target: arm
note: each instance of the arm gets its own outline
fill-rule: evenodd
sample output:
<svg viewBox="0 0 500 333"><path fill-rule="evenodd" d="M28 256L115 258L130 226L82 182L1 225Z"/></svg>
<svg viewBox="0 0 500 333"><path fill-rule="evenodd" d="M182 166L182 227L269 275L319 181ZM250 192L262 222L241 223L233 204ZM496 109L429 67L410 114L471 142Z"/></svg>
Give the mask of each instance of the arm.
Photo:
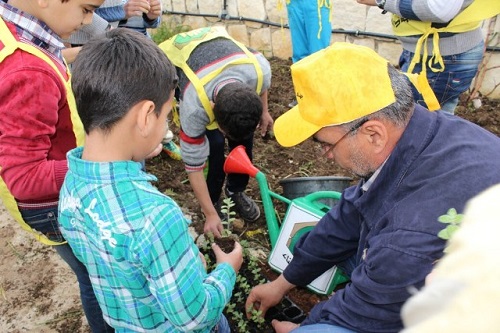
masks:
<svg viewBox="0 0 500 333"><path fill-rule="evenodd" d="M215 237L220 237L223 230L222 222L211 200L208 190L205 178L202 171L198 171L194 172L189 172L188 175L189 180L194 193L200 205L202 213L205 215L206 220L204 226L204 233L206 234L210 232L214 234Z"/></svg>
<svg viewBox="0 0 500 333"><path fill-rule="evenodd" d="M359 191L357 186L344 191L342 198L318 223L313 230L299 239L293 251L293 258L284 271L283 274L287 280L296 285L305 286L336 264L356 255L361 229L359 214L350 201L345 200L346 195L356 196Z"/></svg>
<svg viewBox="0 0 500 333"><path fill-rule="evenodd" d="M281 274L276 280L254 287L251 291L247 299L245 306L247 318L251 318L251 310L258 310L262 311L262 316L264 317L268 309L278 304L281 300L289 291L296 286L287 281L285 277Z"/></svg>
<svg viewBox="0 0 500 333"><path fill-rule="evenodd" d="M272 131L273 125L273 121L272 117L269 112L268 107L268 90L264 90L260 96L260 97L262 101L263 108L263 112L261 118L258 128L260 128L261 136L265 136L267 132Z"/></svg>
<svg viewBox="0 0 500 333"><path fill-rule="evenodd" d="M57 198L67 170L65 155L68 150L76 146L73 133L62 131L58 134L58 146L54 145L54 135L58 129L58 125L69 120L69 115L60 114L61 110L68 106L61 100L65 98L65 90L57 74L43 66L37 67L37 59L28 65L30 69L11 70L8 74L2 75L5 71L0 71L2 85L0 89L0 138L2 145L0 152L0 164L2 168L2 176L12 194L18 199L25 200L39 200ZM7 70L7 60L3 64Z"/></svg>
<svg viewBox="0 0 500 333"><path fill-rule="evenodd" d="M465 0L425 0L421 1L405 0L387 0L384 6L384 9L399 16L413 20L434 22L441 23L446 23L453 19L460 11ZM370 6L376 6L376 0L357 0L358 3Z"/></svg>
<svg viewBox="0 0 500 333"><path fill-rule="evenodd" d="M155 297L164 314L172 324L182 331L192 331L213 326L217 323L224 308L231 296L236 277L236 273L242 261L242 251L241 246L236 246L234 251L224 257L218 247L214 247L215 254L219 254L216 267L211 273L207 274L199 257L199 251L188 231L188 222L176 204L168 204L158 206L150 216L151 221L156 221L139 236L140 243L135 251L135 257L139 259L150 281L150 291Z"/></svg>

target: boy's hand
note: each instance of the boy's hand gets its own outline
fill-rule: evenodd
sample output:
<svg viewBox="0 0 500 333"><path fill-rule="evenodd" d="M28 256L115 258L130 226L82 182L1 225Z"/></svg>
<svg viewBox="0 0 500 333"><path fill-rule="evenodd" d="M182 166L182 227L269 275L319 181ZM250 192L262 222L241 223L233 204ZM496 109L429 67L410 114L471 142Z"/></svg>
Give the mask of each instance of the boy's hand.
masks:
<svg viewBox="0 0 500 333"><path fill-rule="evenodd" d="M129 0L124 4L125 18L127 19L134 16L142 16L143 14L147 14L150 10L150 4L148 0Z"/></svg>
<svg viewBox="0 0 500 333"><path fill-rule="evenodd" d="M158 18L162 13L162 9L160 0L150 0L150 8L148 14L147 12L147 16L150 20L154 20Z"/></svg>
<svg viewBox="0 0 500 333"><path fill-rule="evenodd" d="M237 274L243 262L243 251L241 245L237 242L235 242L233 251L229 253L224 253L217 244L213 243L212 248L216 257L217 264L221 263L226 262L232 266Z"/></svg>
<svg viewBox="0 0 500 333"><path fill-rule="evenodd" d="M273 127L273 123L274 123L271 115L267 112L265 113L263 113L258 126L257 128L260 130L260 133L262 137L265 137L267 133L272 131Z"/></svg>
<svg viewBox="0 0 500 333"><path fill-rule="evenodd" d="M215 237L220 238L222 234L223 228L222 223L218 214L214 214L216 215L208 215L206 216L206 220L204 226L204 234L206 235L210 233L212 233Z"/></svg>

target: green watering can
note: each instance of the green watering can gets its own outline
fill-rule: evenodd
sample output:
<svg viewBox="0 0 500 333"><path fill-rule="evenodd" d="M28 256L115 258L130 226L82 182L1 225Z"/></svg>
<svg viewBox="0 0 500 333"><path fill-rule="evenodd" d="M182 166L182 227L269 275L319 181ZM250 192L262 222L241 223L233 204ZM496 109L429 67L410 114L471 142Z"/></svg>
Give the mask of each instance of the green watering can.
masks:
<svg viewBox="0 0 500 333"><path fill-rule="evenodd" d="M259 187L272 249L268 261L270 266L278 272L282 272L293 258L293 248L302 235L311 230L321 218L332 208L318 200L325 199L340 199L341 193L334 191L319 191L291 200L270 190L265 175L253 165L246 153L244 146L240 145L234 148L227 157L224 164L224 172L229 173L235 173L246 174L257 180ZM329 295L338 284L348 281L347 277L338 269L334 266L310 283L307 288L319 294ZM282 201L288 205L287 211L281 225L278 221L273 204L272 198Z"/></svg>

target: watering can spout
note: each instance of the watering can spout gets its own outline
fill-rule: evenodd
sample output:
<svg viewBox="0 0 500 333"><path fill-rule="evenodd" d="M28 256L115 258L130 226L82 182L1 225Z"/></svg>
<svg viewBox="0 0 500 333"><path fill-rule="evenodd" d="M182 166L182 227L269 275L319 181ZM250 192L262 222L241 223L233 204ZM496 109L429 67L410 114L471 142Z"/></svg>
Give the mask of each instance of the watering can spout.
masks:
<svg viewBox="0 0 500 333"><path fill-rule="evenodd" d="M255 178L259 171L252 163L249 158L247 154L243 145L239 145L232 150L229 154L226 159L223 167L225 173L235 173L246 174L254 178Z"/></svg>
<svg viewBox="0 0 500 333"><path fill-rule="evenodd" d="M269 189L265 175L261 172L253 165L248 156L243 145L239 145L230 152L226 158L223 168L225 173L235 173L246 174L257 180L261 194L262 202L265 214L267 226L272 247L274 247L279 234L279 226L272 202L271 195L276 195L271 191Z"/></svg>

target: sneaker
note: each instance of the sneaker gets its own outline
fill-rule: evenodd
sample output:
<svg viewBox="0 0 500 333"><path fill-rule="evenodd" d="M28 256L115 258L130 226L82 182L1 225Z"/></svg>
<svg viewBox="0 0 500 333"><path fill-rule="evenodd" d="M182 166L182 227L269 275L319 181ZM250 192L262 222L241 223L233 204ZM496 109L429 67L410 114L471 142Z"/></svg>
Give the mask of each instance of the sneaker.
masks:
<svg viewBox="0 0 500 333"><path fill-rule="evenodd" d="M174 135L172 131L168 130L165 136L162 141L163 149L164 152L171 158L175 160L181 160L181 151L179 146L173 141Z"/></svg>
<svg viewBox="0 0 500 333"><path fill-rule="evenodd" d="M166 143L162 143L163 147L163 151L171 158L175 160L181 160L181 153L180 148L174 141L170 141Z"/></svg>
<svg viewBox="0 0 500 333"><path fill-rule="evenodd" d="M238 192L232 193L225 189L226 196L231 198L235 205L235 210L239 215L245 222L253 222L257 220L260 216L260 210L257 204L243 192Z"/></svg>
<svg viewBox="0 0 500 333"><path fill-rule="evenodd" d="M294 100L288 104L288 107L291 108L295 107L298 103L296 100Z"/></svg>

